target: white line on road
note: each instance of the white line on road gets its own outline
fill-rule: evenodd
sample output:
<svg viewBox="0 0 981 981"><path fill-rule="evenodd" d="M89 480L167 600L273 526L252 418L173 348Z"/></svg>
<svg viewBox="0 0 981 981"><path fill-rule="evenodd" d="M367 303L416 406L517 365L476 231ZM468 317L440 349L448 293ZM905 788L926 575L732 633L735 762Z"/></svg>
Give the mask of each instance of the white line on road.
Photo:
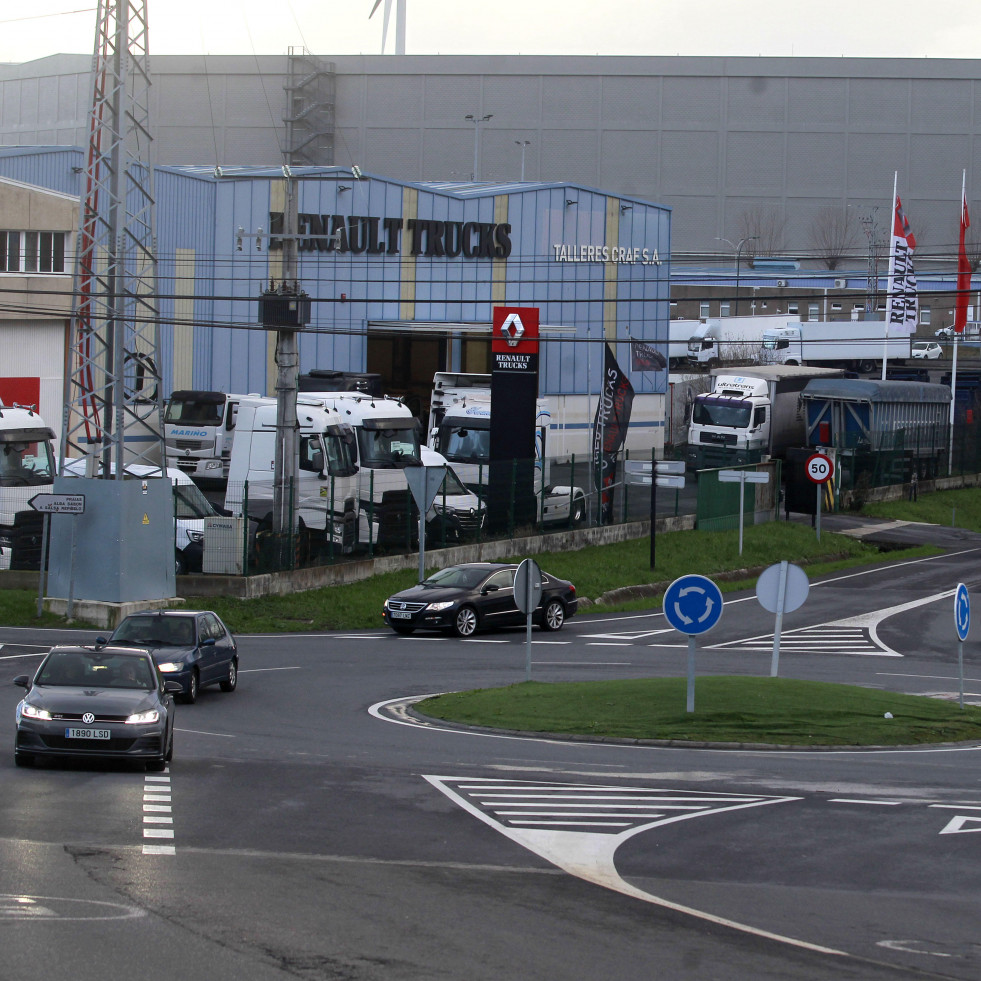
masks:
<svg viewBox="0 0 981 981"><path fill-rule="evenodd" d="M189 734L196 734L224 738L236 738L236 736L232 734L222 733L218 733L206 731L193 730L178 728L176 731Z"/></svg>
<svg viewBox="0 0 981 981"><path fill-rule="evenodd" d="M896 806L900 804L900 801L887 801L877 800L855 799L834 798L827 801L831 803L856 804L865 805L888 806Z"/></svg>
<svg viewBox="0 0 981 981"><path fill-rule="evenodd" d="M248 669L243 669L239 670L238 674L255 673L277 671L298 670L303 669L299 666L284 666L282 667Z"/></svg>

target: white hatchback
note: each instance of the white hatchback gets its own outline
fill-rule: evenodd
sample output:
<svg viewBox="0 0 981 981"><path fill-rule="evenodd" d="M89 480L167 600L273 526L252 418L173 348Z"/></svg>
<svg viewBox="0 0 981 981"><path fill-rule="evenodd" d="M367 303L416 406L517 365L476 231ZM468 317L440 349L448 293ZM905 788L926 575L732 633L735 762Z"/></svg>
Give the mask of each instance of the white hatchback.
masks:
<svg viewBox="0 0 981 981"><path fill-rule="evenodd" d="M941 358L943 354L943 350L940 344L934 341L919 341L912 344L911 355L913 359L920 359L935 360Z"/></svg>

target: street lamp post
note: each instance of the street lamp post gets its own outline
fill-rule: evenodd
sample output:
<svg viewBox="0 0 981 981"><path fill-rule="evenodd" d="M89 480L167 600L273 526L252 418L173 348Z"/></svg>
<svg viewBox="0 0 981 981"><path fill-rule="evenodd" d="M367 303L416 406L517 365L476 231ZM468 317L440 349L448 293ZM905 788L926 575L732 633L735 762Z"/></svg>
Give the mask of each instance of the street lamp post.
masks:
<svg viewBox="0 0 981 981"><path fill-rule="evenodd" d="M515 144L521 148L521 160L520 181L525 182L525 157L526 149L530 144L530 140L514 140Z"/></svg>
<svg viewBox="0 0 981 981"><path fill-rule="evenodd" d="M472 176L472 180L476 181L479 180L479 138L480 124L489 120L493 114L489 114L479 117L472 113L466 115L464 118L474 124L474 159Z"/></svg>
<svg viewBox="0 0 981 981"><path fill-rule="evenodd" d="M736 257L736 271L735 294L734 315L738 317L739 307L739 299L741 256L741 251L743 246L746 242L758 240L760 237L755 235L742 237L737 244L726 238L716 236L716 240L725 242L735 249Z"/></svg>

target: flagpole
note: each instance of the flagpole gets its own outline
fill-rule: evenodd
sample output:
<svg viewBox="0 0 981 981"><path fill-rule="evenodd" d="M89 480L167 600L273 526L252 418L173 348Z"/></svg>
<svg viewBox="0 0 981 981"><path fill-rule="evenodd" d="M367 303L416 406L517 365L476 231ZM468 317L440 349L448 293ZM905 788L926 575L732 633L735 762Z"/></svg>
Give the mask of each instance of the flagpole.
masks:
<svg viewBox="0 0 981 981"><path fill-rule="evenodd" d="M949 445L948 476L952 475L953 465L953 448L955 413L958 345L958 317L955 313L953 340L954 346L952 364L951 389L951 398L949 418ZM960 245L963 245L965 232L964 223L964 215L966 203L966 168L962 173L962 192L961 209L959 217L960 233ZM959 248L958 259L958 289L960 286L960 278L961 257ZM955 302L955 312L960 306L962 301L958 292Z"/></svg>
<svg viewBox="0 0 981 981"><path fill-rule="evenodd" d="M881 374L881 380L886 380L887 376L888 343L889 335L889 319L891 308L891 294L894 289L894 281L891 277L888 282L890 295L887 299L885 315L883 322L884 328L884 338ZM898 189L898 171L894 171L894 184L890 209L889 239L891 248L894 234L896 215L896 201Z"/></svg>

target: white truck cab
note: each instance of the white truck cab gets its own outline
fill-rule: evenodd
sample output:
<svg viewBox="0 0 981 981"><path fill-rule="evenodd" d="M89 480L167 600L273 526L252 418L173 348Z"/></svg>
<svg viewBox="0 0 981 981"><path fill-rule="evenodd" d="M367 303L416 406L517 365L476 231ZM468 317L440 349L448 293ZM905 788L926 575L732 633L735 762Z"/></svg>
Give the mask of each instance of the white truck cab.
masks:
<svg viewBox="0 0 981 981"><path fill-rule="evenodd" d="M303 398L316 400L338 415L354 431L358 480L359 526L358 543L400 546L412 540L418 525L411 516L414 505L403 471L406 466L448 466L445 457L420 443L420 424L400 399L350 392L304 392ZM475 535L484 524L486 511L481 502L450 467L444 484L427 516L428 534L454 542Z"/></svg>
<svg viewBox="0 0 981 981"><path fill-rule="evenodd" d="M5 406L0 402L0 568L9 568L14 542L17 514L34 513L27 502L37 494L51 491L55 471L54 433L32 407Z"/></svg>
<svg viewBox="0 0 981 981"><path fill-rule="evenodd" d="M440 372L435 374L428 432L429 445L455 467L466 485L485 499L489 480L491 407L490 375ZM550 460L547 454L548 435L551 425L551 415L547 400L539 398L537 402L535 429L536 462L535 491L539 501L539 513L545 523L570 522L570 506L572 524L578 524L585 515L585 492L577 487L550 485Z"/></svg>
<svg viewBox="0 0 981 981"><path fill-rule="evenodd" d="M240 395L232 395L217 391L191 390L175 390L167 401L164 412L164 435L168 467L177 467L191 478L218 483L227 479Z"/></svg>

